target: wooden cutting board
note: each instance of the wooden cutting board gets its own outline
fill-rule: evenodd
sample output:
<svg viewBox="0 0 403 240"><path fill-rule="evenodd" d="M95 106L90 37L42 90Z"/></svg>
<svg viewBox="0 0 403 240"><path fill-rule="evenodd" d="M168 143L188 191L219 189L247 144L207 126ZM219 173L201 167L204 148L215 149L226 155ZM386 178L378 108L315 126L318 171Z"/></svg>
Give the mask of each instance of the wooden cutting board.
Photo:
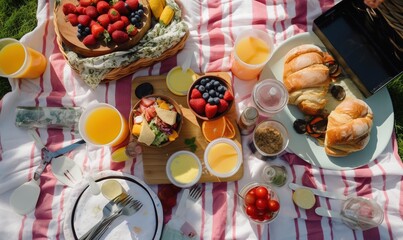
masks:
<svg viewBox="0 0 403 240"><path fill-rule="evenodd" d="M187 105L186 96L178 96L169 91L166 84L166 76L164 75L158 76L140 77L133 80L132 87L132 106L134 106L139 99L135 95L134 93L137 86L145 82L151 83L154 88L154 94L161 94L173 98L181 107L183 114L183 124L179 138L167 146L162 148L143 146L143 157L144 181L149 184L169 184L170 182L166 174L166 164L170 155L177 151L184 150L191 150L185 143L185 139L191 139L195 136L197 148L195 153L200 159L203 169L201 178L199 183L208 182L219 182L236 181L243 177L244 170L242 165L236 174L228 178L219 178L210 174L206 168L204 162L204 151L206 148L208 143L205 139L201 131L201 127L202 121L197 119L196 118ZM237 112L236 114L235 104L233 104L231 109L228 113L227 116L235 127L236 131L236 137L233 139L242 150L241 136L239 130L236 126ZM227 73L221 72L209 73L209 75L216 75L231 83L231 78Z"/></svg>

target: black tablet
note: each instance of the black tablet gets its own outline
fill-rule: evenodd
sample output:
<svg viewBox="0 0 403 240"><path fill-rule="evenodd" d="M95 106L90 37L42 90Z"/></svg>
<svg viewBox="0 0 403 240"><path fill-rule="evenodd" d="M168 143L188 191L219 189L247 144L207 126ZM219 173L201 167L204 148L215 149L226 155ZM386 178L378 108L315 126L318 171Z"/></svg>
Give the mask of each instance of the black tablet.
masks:
<svg viewBox="0 0 403 240"><path fill-rule="evenodd" d="M362 0L343 0L314 20L313 30L347 73L366 97L370 96L386 85L390 81L394 79L403 77L403 54L402 50L403 44L403 39L387 23L379 11L367 7Z"/></svg>

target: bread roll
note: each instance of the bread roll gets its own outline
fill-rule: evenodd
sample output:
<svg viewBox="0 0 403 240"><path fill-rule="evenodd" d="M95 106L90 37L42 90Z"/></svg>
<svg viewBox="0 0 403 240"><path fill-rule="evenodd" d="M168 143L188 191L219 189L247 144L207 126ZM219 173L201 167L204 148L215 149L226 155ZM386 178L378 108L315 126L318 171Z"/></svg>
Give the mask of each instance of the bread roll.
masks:
<svg viewBox="0 0 403 240"><path fill-rule="evenodd" d="M327 102L326 97L330 82L329 71L328 67L324 65L325 59L325 53L318 47L312 44L303 44L305 45L300 45L292 49L286 54L285 58L283 76L283 81L286 88L289 93L289 104L297 105L302 112L309 115L315 115L320 113L325 107Z"/></svg>
<svg viewBox="0 0 403 240"><path fill-rule="evenodd" d="M371 109L363 100L350 97L347 98L332 111L328 117L328 123L326 132L324 145L326 154L330 156L338 157L342 157L354 152L364 149L369 142L371 129L373 124L373 113Z"/></svg>

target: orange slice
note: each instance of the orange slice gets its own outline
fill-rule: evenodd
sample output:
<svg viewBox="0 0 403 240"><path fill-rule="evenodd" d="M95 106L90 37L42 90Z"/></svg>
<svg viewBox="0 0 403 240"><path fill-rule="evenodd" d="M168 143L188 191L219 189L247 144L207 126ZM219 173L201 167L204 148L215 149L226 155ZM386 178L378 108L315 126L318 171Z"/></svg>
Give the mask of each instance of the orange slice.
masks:
<svg viewBox="0 0 403 240"><path fill-rule="evenodd" d="M202 124L202 132L207 141L210 142L218 138L223 137L226 129L226 121L225 117L220 117L220 118L213 120L204 121Z"/></svg>
<svg viewBox="0 0 403 240"><path fill-rule="evenodd" d="M231 139L235 137L236 133L236 132L235 128L230 119L224 116L224 117L226 121L226 126L223 137L229 138Z"/></svg>

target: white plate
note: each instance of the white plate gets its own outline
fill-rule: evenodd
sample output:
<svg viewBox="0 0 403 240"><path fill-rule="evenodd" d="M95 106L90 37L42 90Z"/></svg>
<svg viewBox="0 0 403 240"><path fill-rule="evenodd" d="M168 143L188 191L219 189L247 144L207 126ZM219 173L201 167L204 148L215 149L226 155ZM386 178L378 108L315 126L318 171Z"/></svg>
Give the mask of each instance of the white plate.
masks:
<svg viewBox="0 0 403 240"><path fill-rule="evenodd" d="M337 158L326 155L323 147L318 145L314 139L304 134L298 134L293 128L293 122L299 118L303 118L303 115L297 107L288 105L285 110L276 116L287 128L290 136L290 140L288 148L297 155L307 162L315 166L328 169L340 170L345 169L351 169L359 167L369 163L375 159L385 148L390 140L394 124L394 116L393 107L390 96L385 87L374 95L363 100L370 106L374 113L373 127L370 136L370 140L367 146L361 151L353 153L345 157ZM298 45L310 43L323 47L324 45L314 33L310 32L296 35L288 39L276 48L272 57L261 73L260 80L274 77L278 80L282 81L284 58L287 52Z"/></svg>
<svg viewBox="0 0 403 240"><path fill-rule="evenodd" d="M131 216L121 216L113 222L109 230L106 231L102 239L160 239L163 225L163 214L161 202L155 193L145 183L134 176L119 172L111 171L103 171L94 176L100 187L104 181L111 179L119 181L127 193L143 203L142 207L138 212ZM88 188L88 183L84 183L72 191L66 211L67 215L64 224L64 235L66 239L78 239L83 235L102 218L102 211L104 207L109 201L101 194L97 195L93 195Z"/></svg>

